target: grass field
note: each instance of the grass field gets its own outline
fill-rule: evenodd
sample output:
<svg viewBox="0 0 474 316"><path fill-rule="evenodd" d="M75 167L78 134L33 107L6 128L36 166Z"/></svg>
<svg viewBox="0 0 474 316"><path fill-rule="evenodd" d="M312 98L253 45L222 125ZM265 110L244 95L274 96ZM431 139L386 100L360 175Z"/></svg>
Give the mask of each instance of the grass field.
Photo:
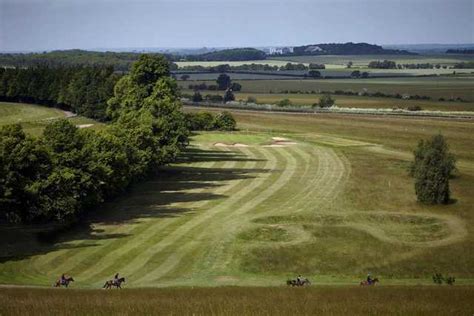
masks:
<svg viewBox="0 0 474 316"><path fill-rule="evenodd" d="M472 184L474 180L474 139L471 121L438 120L332 115L290 115L243 112L234 112L241 131L232 133L209 132L195 135L191 146L177 163L163 169L159 177L135 186L130 193L98 209L97 216L88 219L87 224L62 235L53 242L38 238L41 228L17 227L0 227L1 236L0 283L48 286L62 273L74 275L74 288L99 288L118 271L127 278L126 287L215 286L282 286L286 279L302 273L318 285L355 284L369 272L381 278L383 285L404 285L431 284L431 274L438 272L455 276L458 284L472 284L474 280L473 204ZM424 206L416 203L412 180L407 174L411 151L419 140L439 132L445 135L458 159L458 174L452 181L454 203L446 206ZM273 137L287 137L289 142L275 143Z"/></svg>
<svg viewBox="0 0 474 316"><path fill-rule="evenodd" d="M357 92L365 91L372 92L379 92L395 94L398 93L402 94L428 96L436 100L441 97L447 99L460 97L474 103L474 81L473 77L428 77L426 78L408 78L366 79L350 80L352 79L324 80L258 80L238 81L242 86L242 92L251 93L269 93L270 91L277 93L283 90L318 91L351 90Z"/></svg>
<svg viewBox="0 0 474 316"><path fill-rule="evenodd" d="M41 134L46 125L56 119L68 117L70 121L79 126L89 126L91 123L95 127L100 125L100 123L84 117L76 116L71 116L72 113L69 113L59 109L45 107L29 104L10 103L6 102L0 102L0 126L15 123L19 123L28 134L37 136Z"/></svg>
<svg viewBox="0 0 474 316"><path fill-rule="evenodd" d="M474 308L474 291L472 287L387 287L369 288L347 287L318 287L298 289L292 288L266 288L224 287L222 288L201 288L145 289L114 291L84 290L20 289L0 289L0 315L7 315L118 315L269 315L401 315L471 315Z"/></svg>
<svg viewBox="0 0 474 316"><path fill-rule="evenodd" d="M448 55L442 54L444 55L343 55L345 56L335 55L309 56L272 57L271 59L275 61L290 62L298 62L307 64L314 63L324 64L329 68L345 67L349 61L353 61L353 66L357 68L366 68L370 61L379 60L390 60L394 61L398 64L410 64L427 63L451 66L460 62L472 61L474 57L463 55Z"/></svg>
<svg viewBox="0 0 474 316"><path fill-rule="evenodd" d="M346 107L392 108L399 107L405 108L411 105L418 105L428 110L463 111L472 111L474 107L474 77L446 77L363 79L356 80L346 79L336 79L312 80L306 79L276 80L235 80L242 85L242 91L235 94L237 100L244 100L249 96L256 97L259 103L276 103L281 100L287 98L297 105L311 105L319 99L318 91L333 91L338 90L358 92L367 92L371 93L380 92L388 94L414 95L427 96L432 100L405 100L393 98L383 98L352 96L335 96L337 106ZM188 85L196 82L190 81L184 82L180 80L179 84L184 93L194 93L188 89ZM461 98L467 102L439 101L438 98L451 99ZM299 91L303 93L282 94L281 91ZM217 93L214 91L201 91L203 95ZM305 92L313 92L306 95Z"/></svg>

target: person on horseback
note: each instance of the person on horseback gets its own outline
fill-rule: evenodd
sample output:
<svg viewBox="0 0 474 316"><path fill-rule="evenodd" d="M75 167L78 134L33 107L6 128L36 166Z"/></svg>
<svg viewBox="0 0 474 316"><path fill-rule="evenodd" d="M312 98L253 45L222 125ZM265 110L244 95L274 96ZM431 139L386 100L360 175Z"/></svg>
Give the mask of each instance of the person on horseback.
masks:
<svg viewBox="0 0 474 316"><path fill-rule="evenodd" d="M119 284L119 273L116 273L113 280L114 284L117 285Z"/></svg>
<svg viewBox="0 0 474 316"><path fill-rule="evenodd" d="M299 285L301 285L303 281L303 277L300 275L299 274L297 278L296 278L298 286Z"/></svg>
<svg viewBox="0 0 474 316"><path fill-rule="evenodd" d="M60 278L60 284L63 285L66 283L66 277L64 273L63 273Z"/></svg>
<svg viewBox="0 0 474 316"><path fill-rule="evenodd" d="M370 271L367 276L367 284L370 285L372 284L373 280L371 277Z"/></svg>

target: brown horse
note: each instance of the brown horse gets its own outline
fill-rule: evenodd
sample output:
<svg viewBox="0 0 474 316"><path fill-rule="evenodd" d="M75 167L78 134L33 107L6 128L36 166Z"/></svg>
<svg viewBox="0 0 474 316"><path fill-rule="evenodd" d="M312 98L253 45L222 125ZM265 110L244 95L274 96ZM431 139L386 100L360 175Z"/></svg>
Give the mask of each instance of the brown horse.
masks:
<svg viewBox="0 0 474 316"><path fill-rule="evenodd" d="M75 280L71 277L68 277L63 280L59 279L53 284L53 287L59 287L63 286L67 288L69 285L69 283L74 281Z"/></svg>
<svg viewBox="0 0 474 316"><path fill-rule="evenodd" d="M293 287L296 286L300 286L311 285L311 282L306 277L306 279L299 281L294 279L288 280L287 280L286 284Z"/></svg>
<svg viewBox="0 0 474 316"><path fill-rule="evenodd" d="M123 283L125 282L125 278L123 277L116 280L110 280L106 281L103 287L103 288L107 289L111 289L114 285L117 289L121 289L121 283Z"/></svg>
<svg viewBox="0 0 474 316"><path fill-rule="evenodd" d="M378 278L374 278L370 283L366 280L360 282L360 285L363 286L368 286L375 285L378 281L379 283L379 279Z"/></svg>

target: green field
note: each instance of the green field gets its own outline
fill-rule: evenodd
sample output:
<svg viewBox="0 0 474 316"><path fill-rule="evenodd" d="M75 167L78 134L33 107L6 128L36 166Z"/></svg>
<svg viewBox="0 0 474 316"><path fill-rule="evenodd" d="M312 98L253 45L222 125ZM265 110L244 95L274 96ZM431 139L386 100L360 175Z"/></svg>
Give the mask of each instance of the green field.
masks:
<svg viewBox="0 0 474 316"><path fill-rule="evenodd" d="M0 102L0 127L7 124L17 123L21 124L24 130L29 134L36 136L40 135L47 124L56 119L63 118L67 118L79 127L91 127L95 128L101 124L85 117L77 116L72 116L72 113L63 111L59 109L27 104Z"/></svg>
<svg viewBox="0 0 474 316"><path fill-rule="evenodd" d="M452 97L456 98L459 97L474 103L474 81L473 77L429 77L427 78L414 78L360 79L356 80L346 79L304 80L258 80L238 81L242 86L242 92L251 93L267 93L272 92L277 93L283 90L318 91L351 90L357 92L366 91L371 92L396 93L412 95L428 96L435 100L442 98L448 99Z"/></svg>
<svg viewBox="0 0 474 316"><path fill-rule="evenodd" d="M441 55L343 55L332 55L310 56L295 56L273 57L270 59L277 61L306 63L304 64L315 63L324 64L328 67L345 67L349 61L353 61L353 66L359 68L366 68L370 61L381 60L390 60L394 61L398 64L410 64L427 63L451 66L457 63L474 60L472 56L460 55L449 55L443 54Z"/></svg>
<svg viewBox="0 0 474 316"><path fill-rule="evenodd" d="M455 276L458 284L472 284L474 280L474 225L472 184L474 180L473 126L471 121L440 120L332 115L289 115L243 112L235 112L241 131L232 133L209 132L195 135L190 146L179 162L162 169L159 177L135 186L130 193L100 208L97 217L87 219L87 224L62 235L52 243L38 237L42 227L0 227L2 256L0 266L0 283L48 286L62 273L73 275L75 288L98 288L118 271L127 278L126 287L213 286L237 285L242 286L282 286L286 279L302 273L318 285L341 284L356 284L369 272L381 278L383 285L431 284L431 274L438 272ZM458 159L458 174L452 181L454 203L446 206L424 206L416 203L412 180L407 174L411 151L419 140L439 132L445 135ZM287 143L277 143L273 137L288 137Z"/></svg>
<svg viewBox="0 0 474 316"><path fill-rule="evenodd" d="M427 77L423 78L394 78L360 79L356 80L346 79L335 79L313 80L305 79L275 80L235 80L242 85L242 91L235 94L237 100L246 100L249 95L257 98L258 103L268 103L273 104L288 97L295 105L310 105L316 102L320 96L317 92L341 90L345 91L394 94L428 96L432 100L406 100L394 98L385 98L335 95L336 105L341 107L372 108L393 108L398 107L405 108L409 106L417 105L427 110L462 111L474 111L474 77ZM190 81L186 82L182 81L178 83L185 93L191 94L194 92L188 89L188 84L204 82L200 80L195 82ZM467 102L439 101L438 98L450 99L459 97ZM201 94L216 94L216 91L201 91ZM282 91L298 91L301 93L282 93Z"/></svg>

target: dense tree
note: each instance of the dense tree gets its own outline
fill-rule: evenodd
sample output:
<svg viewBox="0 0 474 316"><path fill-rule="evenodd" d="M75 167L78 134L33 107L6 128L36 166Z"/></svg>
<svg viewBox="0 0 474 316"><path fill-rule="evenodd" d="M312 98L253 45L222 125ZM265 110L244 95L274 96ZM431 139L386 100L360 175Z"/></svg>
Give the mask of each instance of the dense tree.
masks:
<svg viewBox="0 0 474 316"><path fill-rule="evenodd" d="M232 83L231 84L230 89L233 91L241 91L242 87L241 84L234 82Z"/></svg>
<svg viewBox="0 0 474 316"><path fill-rule="evenodd" d="M313 78L319 78L321 77L321 73L319 71L315 70L310 70L308 73L309 76Z"/></svg>
<svg viewBox="0 0 474 316"><path fill-rule="evenodd" d="M55 67L38 66L29 68L6 69L0 72L0 100L19 102L23 102L36 103L48 106L53 106L74 111L79 114L99 120L106 120L105 110L107 105L107 100L112 96L113 88L119 77L111 67Z"/></svg>
<svg viewBox="0 0 474 316"><path fill-rule="evenodd" d="M218 90L224 90L228 89L231 85L231 78L226 74L220 74L217 79L216 82L218 86Z"/></svg>
<svg viewBox="0 0 474 316"><path fill-rule="evenodd" d="M130 74L122 77L114 88L114 96L110 99L107 111L114 121L100 132L79 129L68 120L57 120L47 126L41 139L34 139L26 136L19 125L6 126L0 129L0 220L32 222L39 221L71 222L76 220L87 210L123 191L130 184L158 170L159 166L173 161L187 142L188 131L179 100L176 82L169 77L168 62L161 56L143 56L132 68ZM3 79L7 78L7 90L2 80L0 88L6 95L15 96L18 100L32 96L37 100L45 100L53 95L58 105L63 100L72 104L89 103L93 107L94 98L104 98L108 94L100 89L108 89L107 80L114 78L109 68L80 68L71 70L64 68L59 69L41 68L22 70L5 70L0 72ZM53 82L54 89L44 89L46 81Z"/></svg>
<svg viewBox="0 0 474 316"><path fill-rule="evenodd" d="M369 62L368 66L369 68L384 69L394 69L398 67L394 61L384 60L382 61L373 61Z"/></svg>
<svg viewBox="0 0 474 316"><path fill-rule="evenodd" d="M192 101L195 102L202 102L203 100L203 98L201 94L197 91L193 94Z"/></svg>
<svg viewBox="0 0 474 316"><path fill-rule="evenodd" d="M353 78L360 78L361 76L361 74L359 70L354 70L356 71L352 71L351 76Z"/></svg>
<svg viewBox="0 0 474 316"><path fill-rule="evenodd" d="M198 112L196 113L186 113L186 119L187 125L190 130L196 131L203 130L207 131L212 130L234 130L236 127L236 122L232 115L228 112L224 112L214 115L208 112Z"/></svg>
<svg viewBox="0 0 474 316"><path fill-rule="evenodd" d="M0 219L7 220L11 222L29 221L37 217L41 211L36 207L35 202L37 196L35 193L35 187L42 181L47 178L52 169L52 162L49 153L41 143L25 135L20 125L8 125L0 128Z"/></svg>
<svg viewBox="0 0 474 316"><path fill-rule="evenodd" d="M215 118L214 126L218 129L221 130L230 131L235 130L236 126L236 122L234 118L231 114L231 113L224 111L226 112L219 113Z"/></svg>
<svg viewBox="0 0 474 316"><path fill-rule="evenodd" d="M321 108L326 108L331 107L335 104L335 100L333 99L332 98L330 94L324 94L324 95L320 97L319 101L313 105L313 107L317 106Z"/></svg>
<svg viewBox="0 0 474 316"><path fill-rule="evenodd" d="M415 179L415 189L418 201L428 204L444 204L450 202L450 194L449 179L455 169L455 158L450 152L447 144L443 136L440 133L429 140L421 140L414 152L414 161L411 166L410 173Z"/></svg>

